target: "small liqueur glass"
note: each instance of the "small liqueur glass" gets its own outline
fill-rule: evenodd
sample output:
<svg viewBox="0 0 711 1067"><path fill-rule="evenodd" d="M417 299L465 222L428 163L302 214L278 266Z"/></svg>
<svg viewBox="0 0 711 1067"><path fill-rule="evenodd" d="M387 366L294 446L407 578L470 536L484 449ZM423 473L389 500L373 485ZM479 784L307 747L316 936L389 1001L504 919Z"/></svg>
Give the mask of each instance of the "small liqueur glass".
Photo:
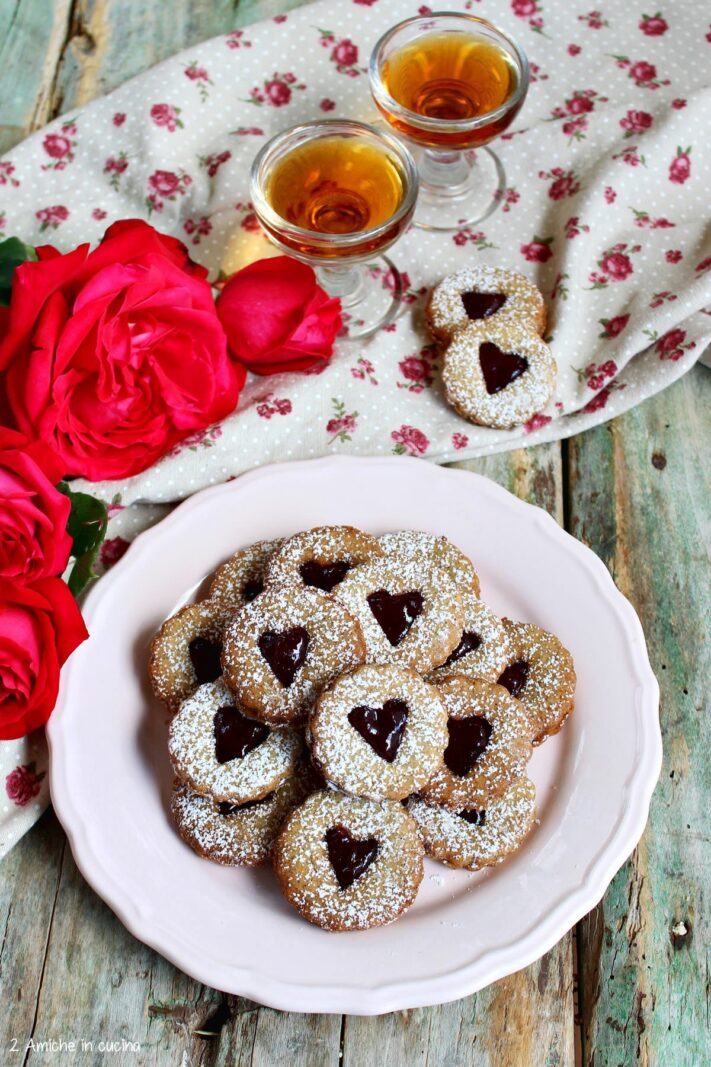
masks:
<svg viewBox="0 0 711 1067"><path fill-rule="evenodd" d="M508 128L523 104L529 84L529 66L524 51L497 27L479 17L455 13L435 13L405 20L387 31L376 44L370 59L369 75L372 95L381 114L398 133L414 145L419 166L420 194L414 222L422 228L449 231L481 221L497 208L506 180L501 160L488 148L482 148Z"/></svg>
<svg viewBox="0 0 711 1067"><path fill-rule="evenodd" d="M264 145L253 162L251 174L251 199L258 219L269 240L286 253L314 266L321 287L341 300L344 324L343 338L352 339L369 335L393 319L399 308L403 286L399 271L385 254L410 224L417 199L418 181L416 164L407 148L393 135L361 122L345 120L322 120L295 126L279 134Z"/></svg>

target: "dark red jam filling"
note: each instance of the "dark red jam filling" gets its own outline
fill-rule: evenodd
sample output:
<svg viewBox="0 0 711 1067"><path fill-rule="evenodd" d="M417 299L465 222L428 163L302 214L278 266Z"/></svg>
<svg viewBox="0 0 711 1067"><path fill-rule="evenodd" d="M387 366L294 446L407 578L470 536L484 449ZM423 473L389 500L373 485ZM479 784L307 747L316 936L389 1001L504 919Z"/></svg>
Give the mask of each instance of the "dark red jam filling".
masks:
<svg viewBox="0 0 711 1067"><path fill-rule="evenodd" d="M473 290L461 294L462 302L467 315L470 320L477 320L490 317L503 307L507 300L506 295L498 293L484 293Z"/></svg>
<svg viewBox="0 0 711 1067"><path fill-rule="evenodd" d="M459 812L458 816L474 826L481 826L485 825L486 819L486 810L466 809Z"/></svg>
<svg viewBox="0 0 711 1067"><path fill-rule="evenodd" d="M492 342L483 342L479 348L479 358L487 393L491 395L499 392L516 380L529 368L528 359L516 353L505 352Z"/></svg>
<svg viewBox="0 0 711 1067"><path fill-rule="evenodd" d="M264 587L262 579L257 578L247 582L242 589L242 596L245 602L250 602L263 592Z"/></svg>
<svg viewBox="0 0 711 1067"><path fill-rule="evenodd" d="M260 635L258 645L262 655L281 684L286 688L290 687L297 672L303 664L306 658L310 639L308 632L304 627L298 626L288 630L280 632L268 631Z"/></svg>
<svg viewBox="0 0 711 1067"><path fill-rule="evenodd" d="M359 706L352 709L348 716L349 722L380 757L391 764L395 760L406 725L409 709L405 701L397 699L389 699L381 707Z"/></svg>
<svg viewBox="0 0 711 1067"><path fill-rule="evenodd" d="M228 816L240 812L252 809L264 804L272 798L273 793L271 793L260 799L247 802L243 804L238 804L227 802L218 802L218 808L219 814L223 816Z"/></svg>
<svg viewBox="0 0 711 1067"><path fill-rule="evenodd" d="M474 716L462 719L457 719L450 717L448 721L449 742L444 754L444 762L451 772L460 777L466 776L487 747L492 730L491 724L483 717Z"/></svg>
<svg viewBox="0 0 711 1067"><path fill-rule="evenodd" d="M222 671L220 662L221 650L221 644L199 636L189 642L188 650L190 658L197 681L199 685L214 681L221 676Z"/></svg>
<svg viewBox="0 0 711 1067"><path fill-rule="evenodd" d="M352 836L348 829L340 824L327 830L325 836L329 859L341 889L347 889L364 874L376 858L378 851L378 845L376 837L359 840Z"/></svg>
<svg viewBox="0 0 711 1067"><path fill-rule="evenodd" d="M530 666L527 661L518 661L505 668L498 680L498 684L506 688L512 696L517 697L522 691L526 685L529 677Z"/></svg>
<svg viewBox="0 0 711 1067"><path fill-rule="evenodd" d="M223 764L235 759L244 757L264 742L270 732L269 727L246 716L234 706L225 706L218 709L214 717L215 755L218 763Z"/></svg>
<svg viewBox="0 0 711 1067"><path fill-rule="evenodd" d="M443 665L445 667L449 666L462 658L471 652L476 651L480 646L482 642L481 636L475 632L471 631L464 631L461 639L458 645L452 652Z"/></svg>
<svg viewBox="0 0 711 1067"><path fill-rule="evenodd" d="M390 594L385 588L372 592L366 599L376 620L385 634L390 644L395 647L399 645L405 637L416 619L422 613L424 602L422 594L418 591L412 591L399 594Z"/></svg>
<svg viewBox="0 0 711 1067"><path fill-rule="evenodd" d="M309 560L300 565L300 573L305 585L315 587L330 593L334 587L340 583L349 570L351 565L346 560L337 560L331 563L321 564L314 560Z"/></svg>

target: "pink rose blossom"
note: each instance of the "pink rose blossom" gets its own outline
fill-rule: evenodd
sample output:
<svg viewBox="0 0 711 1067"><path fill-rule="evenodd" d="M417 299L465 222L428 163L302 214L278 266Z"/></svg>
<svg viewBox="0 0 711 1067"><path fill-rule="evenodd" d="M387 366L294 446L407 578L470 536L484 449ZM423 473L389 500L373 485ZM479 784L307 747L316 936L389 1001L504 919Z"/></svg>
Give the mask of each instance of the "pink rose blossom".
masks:
<svg viewBox="0 0 711 1067"><path fill-rule="evenodd" d="M609 337L615 337L622 333L629 321L630 315L624 314L612 318L603 322L605 330L604 336ZM613 363L614 369L612 373L616 373L616 368Z"/></svg>
<svg viewBox="0 0 711 1067"><path fill-rule="evenodd" d="M677 148L677 154L669 165L669 181L678 184L683 184L690 178L691 162L688 150L684 152Z"/></svg>
<svg viewBox="0 0 711 1067"><path fill-rule="evenodd" d="M575 180L570 176L559 177L548 189L548 196L554 200L559 200L574 194L577 190L577 186Z"/></svg>
<svg viewBox="0 0 711 1067"><path fill-rule="evenodd" d="M524 423L524 430L526 433L530 433L547 425L552 421L552 417L541 413L537 413L531 417L528 421Z"/></svg>
<svg viewBox="0 0 711 1067"><path fill-rule="evenodd" d="M546 263L552 256L552 251L549 243L534 240L534 241L520 246L520 250L526 260L530 262L535 262Z"/></svg>
<svg viewBox="0 0 711 1067"><path fill-rule="evenodd" d="M119 127L124 124L126 117L126 113L116 112L113 116L112 122L114 126Z"/></svg>
<svg viewBox="0 0 711 1067"><path fill-rule="evenodd" d="M62 159L70 154L72 147L72 142L68 137L62 134L47 134L43 141L43 147L45 151L51 158L58 159Z"/></svg>
<svg viewBox="0 0 711 1067"><path fill-rule="evenodd" d="M639 28L646 36L661 36L667 31L668 27L666 20L658 13L654 16L643 16L639 24Z"/></svg>
<svg viewBox="0 0 711 1067"><path fill-rule="evenodd" d="M331 53L331 59L340 66L350 67L358 62L358 48L350 39L346 38L336 44Z"/></svg>
<svg viewBox="0 0 711 1067"><path fill-rule="evenodd" d="M626 114L619 122L621 127L630 133L640 133L645 131L650 128L653 122L653 115L639 110L628 110Z"/></svg>
<svg viewBox="0 0 711 1067"><path fill-rule="evenodd" d="M469 443L469 439L467 435L459 432L452 433L452 445L457 450L465 449Z"/></svg>
<svg viewBox="0 0 711 1067"><path fill-rule="evenodd" d="M416 356L409 356L398 363L402 376L411 381L420 381L427 378L430 369L428 364L422 359Z"/></svg>
<svg viewBox="0 0 711 1067"><path fill-rule="evenodd" d="M414 427L407 425L402 425L399 430L391 432L391 438L397 445L396 451L404 452L412 456L420 456L425 454L429 446L429 440L425 434L420 430Z"/></svg>
<svg viewBox="0 0 711 1067"><path fill-rule="evenodd" d="M578 115L590 112L594 110L594 103L589 97L582 95L576 95L566 101L567 111L571 114Z"/></svg>
<svg viewBox="0 0 711 1067"><path fill-rule="evenodd" d="M674 264L680 262L684 256L680 250L667 250L665 253L665 258L667 262Z"/></svg>
<svg viewBox="0 0 711 1067"><path fill-rule="evenodd" d="M356 418L352 415L348 414L339 418L333 418L329 420L326 426L326 432L334 436L342 432L349 434L353 432L357 429L357 423Z"/></svg>
<svg viewBox="0 0 711 1067"><path fill-rule="evenodd" d="M150 116L153 122L158 126L163 126L167 128L169 132L174 132L178 124L178 110L172 105L165 103L159 103L152 106L150 112Z"/></svg>
<svg viewBox="0 0 711 1067"><path fill-rule="evenodd" d="M123 557L129 547L129 542L119 536L114 538L107 539L101 544L100 557L101 563L105 569L109 569Z"/></svg>
<svg viewBox="0 0 711 1067"><path fill-rule="evenodd" d="M209 81L209 76L207 70L204 68L191 65L186 68L185 71L186 76L191 80L196 81Z"/></svg>
<svg viewBox="0 0 711 1067"><path fill-rule="evenodd" d="M660 353L668 353L678 348L684 341L686 337L686 332L680 328L676 328L669 331L660 338L656 343L656 350Z"/></svg>
<svg viewBox="0 0 711 1067"><path fill-rule="evenodd" d="M537 10L537 5L536 0L512 0L511 6L513 14L520 18L528 18L535 15Z"/></svg>
<svg viewBox="0 0 711 1067"><path fill-rule="evenodd" d="M671 101L671 106L673 109L680 110L686 107L686 103L687 103L685 99L678 98Z"/></svg>
<svg viewBox="0 0 711 1067"><path fill-rule="evenodd" d="M95 220L100 221L106 218L107 212L100 208L95 208L92 212L92 216Z"/></svg>
<svg viewBox="0 0 711 1067"><path fill-rule="evenodd" d="M634 271L631 261L628 256L620 252L610 252L601 260L600 265L602 271L615 281L619 281L623 280Z"/></svg>
<svg viewBox="0 0 711 1067"><path fill-rule="evenodd" d="M35 217L44 224L49 225L57 225L67 219L70 213L66 207L61 205L54 205L39 210L35 213Z"/></svg>
<svg viewBox="0 0 711 1067"><path fill-rule="evenodd" d="M327 112L331 111L335 109L336 105L334 101L328 98L323 98L320 102L319 106L322 111Z"/></svg>
<svg viewBox="0 0 711 1067"><path fill-rule="evenodd" d="M266 83L265 90L271 106L278 107L283 106L289 103L291 99L292 92L288 84L284 81L277 78Z"/></svg>
<svg viewBox="0 0 711 1067"><path fill-rule="evenodd" d="M16 805L20 807L26 806L32 799L38 795L41 789L41 782L45 775L45 771L37 775L34 762L29 764L17 766L5 779L5 787L8 798Z"/></svg>
<svg viewBox="0 0 711 1067"><path fill-rule="evenodd" d="M567 46L567 50L568 54L572 57L577 56L581 51L581 47L574 43L572 43Z"/></svg>
<svg viewBox="0 0 711 1067"><path fill-rule="evenodd" d="M605 200L609 205L615 201L617 195L615 191L612 187L608 186L604 190L604 196Z"/></svg>
<svg viewBox="0 0 711 1067"><path fill-rule="evenodd" d="M630 67L629 72L630 76L638 83L643 83L654 80L657 74L655 66L645 61L639 61Z"/></svg>
<svg viewBox="0 0 711 1067"><path fill-rule="evenodd" d="M609 398L611 391L609 387L605 387L596 395L583 407L582 412L591 413L604 408Z"/></svg>
<svg viewBox="0 0 711 1067"><path fill-rule="evenodd" d="M160 196L165 198L175 194L179 187L179 178L175 173L163 170L156 170L148 179L149 186Z"/></svg>

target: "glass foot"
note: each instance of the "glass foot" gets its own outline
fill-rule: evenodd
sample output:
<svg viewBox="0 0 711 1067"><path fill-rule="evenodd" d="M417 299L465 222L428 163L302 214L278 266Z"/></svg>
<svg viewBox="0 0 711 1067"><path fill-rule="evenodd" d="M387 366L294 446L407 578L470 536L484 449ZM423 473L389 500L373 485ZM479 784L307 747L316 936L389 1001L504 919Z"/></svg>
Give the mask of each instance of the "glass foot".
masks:
<svg viewBox="0 0 711 1067"><path fill-rule="evenodd" d="M413 225L426 229L441 231L453 231L479 223L491 215L500 205L505 187L505 173L500 158L486 146L471 153L460 153L454 165L450 162L439 162L426 152L418 152L418 165L420 173L420 187Z"/></svg>
<svg viewBox="0 0 711 1067"><path fill-rule="evenodd" d="M338 340L355 340L371 335L394 319L401 308L401 299L404 289L400 273L391 260L384 255L362 266L352 267L350 272L343 272L340 268L317 267L318 283L331 295L341 298L343 324Z"/></svg>

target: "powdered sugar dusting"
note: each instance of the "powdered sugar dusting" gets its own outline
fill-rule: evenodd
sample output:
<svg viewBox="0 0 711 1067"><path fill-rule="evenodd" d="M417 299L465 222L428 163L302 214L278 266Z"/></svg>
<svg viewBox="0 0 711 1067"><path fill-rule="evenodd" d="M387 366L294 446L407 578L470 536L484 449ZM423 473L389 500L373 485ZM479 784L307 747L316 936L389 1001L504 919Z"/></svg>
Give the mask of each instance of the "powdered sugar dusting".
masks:
<svg viewBox="0 0 711 1067"><path fill-rule="evenodd" d="M573 709L576 678L572 657L557 637L532 624L515 622L505 619L504 623L512 645L510 663L521 661L528 663L529 671L527 682L517 697L526 709L532 721L535 733L534 744L539 744L548 736L557 732Z"/></svg>
<svg viewBox="0 0 711 1067"><path fill-rule="evenodd" d="M282 544L282 539L273 541L260 541L237 552L218 568L213 578L210 588L210 598L238 608L248 601L244 594L245 587L251 583L263 582L265 567L269 559Z"/></svg>
<svg viewBox="0 0 711 1067"><path fill-rule="evenodd" d="M384 534L379 538L379 542L388 557L392 558L394 562L402 561L413 564L419 564L428 569L434 565L443 569L456 584L460 593L470 589L478 596L480 589L479 580L471 560L456 546L445 537L431 534L421 531L403 530Z"/></svg>
<svg viewBox="0 0 711 1067"><path fill-rule="evenodd" d="M484 320L473 320L495 326L506 323L527 329L543 329L545 322L545 306L538 288L523 275L513 271L493 266L480 265L466 268L444 278L432 291L427 312L428 323L435 336L442 340L448 340L455 331L474 324L467 314L462 298L463 293L474 291L485 293L500 293L507 297L505 305Z"/></svg>
<svg viewBox="0 0 711 1067"><path fill-rule="evenodd" d="M463 631L477 634L482 641L476 649L467 653L450 665L437 668L430 676L430 681L436 682L437 678L449 674L459 674L496 681L504 668L510 660L511 646L503 621L494 614L479 597L470 592L459 591L464 611L463 620Z"/></svg>
<svg viewBox="0 0 711 1067"><path fill-rule="evenodd" d="M324 564L342 561L353 567L382 555L382 550L374 536L351 526L324 526L301 532L286 540L279 552L274 555L268 568L267 576L269 581L275 583L304 584L299 569L302 563L312 560Z"/></svg>
<svg viewBox="0 0 711 1067"><path fill-rule="evenodd" d="M198 683L189 652L189 646L192 640L199 637L218 643L222 641L223 629L235 610L232 606L209 599L196 604L188 604L165 622L152 641L149 674L155 694L173 710L196 689Z"/></svg>

